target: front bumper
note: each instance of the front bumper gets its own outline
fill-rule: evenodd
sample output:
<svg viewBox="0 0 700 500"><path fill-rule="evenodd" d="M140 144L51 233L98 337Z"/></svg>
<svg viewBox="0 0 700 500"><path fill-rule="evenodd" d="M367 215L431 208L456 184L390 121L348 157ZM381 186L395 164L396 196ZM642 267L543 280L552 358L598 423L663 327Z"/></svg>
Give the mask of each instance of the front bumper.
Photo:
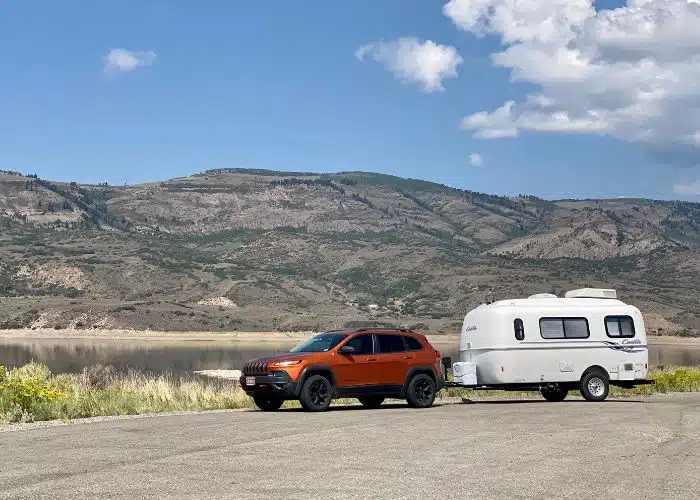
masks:
<svg viewBox="0 0 700 500"><path fill-rule="evenodd" d="M296 384L286 372L281 371L262 376L259 375L253 376L242 375L239 380L240 387L250 396L254 397L260 395L272 395L286 399L296 399ZM253 383L248 385L249 379L253 379Z"/></svg>

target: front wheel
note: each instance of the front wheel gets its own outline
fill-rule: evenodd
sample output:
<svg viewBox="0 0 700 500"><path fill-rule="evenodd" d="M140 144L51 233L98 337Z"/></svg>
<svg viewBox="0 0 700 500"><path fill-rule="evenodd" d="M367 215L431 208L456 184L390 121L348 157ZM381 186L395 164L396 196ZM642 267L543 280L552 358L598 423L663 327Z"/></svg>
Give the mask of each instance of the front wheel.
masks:
<svg viewBox="0 0 700 500"><path fill-rule="evenodd" d="M272 396L255 396L253 399L256 405L260 410L265 411L275 411L279 409L285 401L283 399Z"/></svg>
<svg viewBox="0 0 700 500"><path fill-rule="evenodd" d="M581 380L580 390L583 397L588 401L598 402L603 401L607 398L609 391L609 381L607 375L597 369L584 374Z"/></svg>
<svg viewBox="0 0 700 500"><path fill-rule="evenodd" d="M300 402L304 410L318 412L327 410L330 405L332 398L332 386L329 380L325 377L321 375L312 375L303 384L300 395Z"/></svg>
<svg viewBox="0 0 700 500"><path fill-rule="evenodd" d="M544 399L550 402L562 402L566 397L569 391L558 385L547 387L541 389L540 392Z"/></svg>
<svg viewBox="0 0 700 500"><path fill-rule="evenodd" d="M365 407L375 409L380 407L383 402L384 402L385 398L380 396L364 396L358 398L359 402Z"/></svg>
<svg viewBox="0 0 700 500"><path fill-rule="evenodd" d="M436 396L436 386L434 380L426 374L422 373L414 376L410 381L407 389L406 398L409 405L415 408L426 408L432 405Z"/></svg>

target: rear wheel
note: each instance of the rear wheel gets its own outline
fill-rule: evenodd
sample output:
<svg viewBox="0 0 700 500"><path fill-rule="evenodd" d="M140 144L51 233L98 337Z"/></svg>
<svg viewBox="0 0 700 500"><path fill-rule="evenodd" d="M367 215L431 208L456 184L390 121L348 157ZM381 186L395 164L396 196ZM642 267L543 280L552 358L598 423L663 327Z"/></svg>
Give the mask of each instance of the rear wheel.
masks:
<svg viewBox="0 0 700 500"><path fill-rule="evenodd" d="M436 388L435 383L431 377L424 373L420 373L412 377L407 388L406 398L409 405L415 408L426 408L432 405L436 396Z"/></svg>
<svg viewBox="0 0 700 500"><path fill-rule="evenodd" d="M272 396L256 396L253 398L256 405L260 410L265 411L273 411L277 410L281 407L284 402L284 400L280 398Z"/></svg>
<svg viewBox="0 0 700 500"><path fill-rule="evenodd" d="M319 412L327 410L330 405L332 398L332 386L329 380L325 377L321 375L311 375L303 384L300 395L300 402L303 408L309 411Z"/></svg>
<svg viewBox="0 0 700 500"><path fill-rule="evenodd" d="M580 382L580 392L587 401L599 402L604 400L607 398L609 391L609 380L607 374L599 370L592 370L585 373Z"/></svg>
<svg viewBox="0 0 700 500"><path fill-rule="evenodd" d="M365 396L357 398L364 407L376 409L384 402L385 398L380 396Z"/></svg>
<svg viewBox="0 0 700 500"><path fill-rule="evenodd" d="M549 402L559 402L564 400L568 394L568 390L557 384L545 387L540 390L541 395Z"/></svg>

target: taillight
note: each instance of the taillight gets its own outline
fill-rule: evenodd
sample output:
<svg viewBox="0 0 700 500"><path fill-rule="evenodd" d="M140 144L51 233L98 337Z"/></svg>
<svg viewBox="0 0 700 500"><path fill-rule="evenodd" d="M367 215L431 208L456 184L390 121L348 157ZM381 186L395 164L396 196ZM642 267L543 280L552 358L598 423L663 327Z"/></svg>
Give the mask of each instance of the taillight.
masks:
<svg viewBox="0 0 700 500"><path fill-rule="evenodd" d="M648 365L649 364L645 363L645 370L648 369Z"/></svg>
<svg viewBox="0 0 700 500"><path fill-rule="evenodd" d="M437 349L435 352L436 356L438 359L441 358L441 354Z"/></svg>

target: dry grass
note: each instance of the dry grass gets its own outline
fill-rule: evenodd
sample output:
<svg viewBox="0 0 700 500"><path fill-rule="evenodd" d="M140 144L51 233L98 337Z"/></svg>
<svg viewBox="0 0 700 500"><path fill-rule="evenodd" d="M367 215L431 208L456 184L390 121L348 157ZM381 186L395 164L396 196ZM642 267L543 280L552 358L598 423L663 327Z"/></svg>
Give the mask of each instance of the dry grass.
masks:
<svg viewBox="0 0 700 500"><path fill-rule="evenodd" d="M206 410L247 408L252 407L252 400L232 381L220 379L203 380L192 377L178 377L170 375L151 375L135 372L123 374L106 367L93 367L78 375L63 374L52 375L45 366L35 363L31 363L8 372L7 378L17 381L38 381L42 387L58 392L59 396L50 400L34 400L18 406L9 391L0 390L0 420L5 422L65 419L114 415L129 415L181 411L202 411Z"/></svg>
<svg viewBox="0 0 700 500"><path fill-rule="evenodd" d="M254 408L253 401L238 386L236 381L224 379L197 378L192 376L178 377L166 374L151 375L138 372L120 373L109 367L96 366L84 370L80 375L64 374L54 375L43 364L31 363L8 371L0 366L0 423L61 419L68 420L77 418L101 416L146 414L176 411L199 411L225 409ZM640 386L633 390L611 389L611 395L616 397L648 395L659 393L700 391L700 368L668 368L654 372L649 376L656 381L655 385ZM478 399L489 398L514 398L531 397L536 394L529 392L476 391L450 388L439 392L439 399L458 398ZM337 405L357 404L352 398L333 401ZM285 402L285 408L297 408L298 402Z"/></svg>

